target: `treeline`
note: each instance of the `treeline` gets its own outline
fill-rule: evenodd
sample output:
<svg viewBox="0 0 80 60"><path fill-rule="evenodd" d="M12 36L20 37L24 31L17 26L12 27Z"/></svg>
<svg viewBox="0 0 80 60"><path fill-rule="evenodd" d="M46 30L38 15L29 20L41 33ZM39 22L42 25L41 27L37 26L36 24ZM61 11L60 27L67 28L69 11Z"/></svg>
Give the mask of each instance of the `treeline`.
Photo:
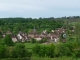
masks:
<svg viewBox="0 0 80 60"><path fill-rule="evenodd" d="M17 32L21 31L28 33L31 32L34 28L35 27L38 33L40 33L44 30L47 30L49 33L51 30L55 30L56 28L60 28L65 25L73 21L79 21L80 17L80 16L72 16L70 17L66 17L56 18L52 17L48 18L38 18L40 19L33 18L35 19L29 18L0 18L0 30L4 31L2 32L10 31L14 34L19 33Z"/></svg>
<svg viewBox="0 0 80 60"><path fill-rule="evenodd" d="M41 19L43 18L38 19L26 18L4 18L0 19L0 30L4 31L2 32L10 31L14 34L18 33L20 31L28 33L34 29L35 28L39 34L41 32L44 30L47 30L49 33L51 30L55 30L57 28L61 28L63 25L63 21L61 20L57 20L49 18L45 18Z"/></svg>
<svg viewBox="0 0 80 60"><path fill-rule="evenodd" d="M73 17L68 17L54 18L55 17L47 18L40 18L38 19L34 18L36 19L28 18L0 18L0 31L3 31L4 33L8 31L10 31L14 34L16 34L20 31L28 33L30 32L35 28L36 29L38 33L40 33L44 30L47 30L47 32L51 32L51 30L55 30L56 28L60 28L64 26L64 27L70 23L75 21L79 21L80 20L80 16L71 16Z"/></svg>

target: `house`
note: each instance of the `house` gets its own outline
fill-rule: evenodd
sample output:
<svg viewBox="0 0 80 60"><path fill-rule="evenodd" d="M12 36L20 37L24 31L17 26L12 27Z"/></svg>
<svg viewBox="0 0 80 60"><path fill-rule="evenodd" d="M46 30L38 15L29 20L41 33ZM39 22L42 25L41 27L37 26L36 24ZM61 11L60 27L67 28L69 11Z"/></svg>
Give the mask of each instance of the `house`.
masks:
<svg viewBox="0 0 80 60"><path fill-rule="evenodd" d="M12 35L12 32L11 31L7 31L6 34L8 34Z"/></svg>
<svg viewBox="0 0 80 60"><path fill-rule="evenodd" d="M19 40L21 43L24 38L23 37L24 34L20 31L17 35L18 42Z"/></svg>
<svg viewBox="0 0 80 60"><path fill-rule="evenodd" d="M35 35L34 38L35 39L38 41L42 40L42 36L41 38L40 35Z"/></svg>
<svg viewBox="0 0 80 60"><path fill-rule="evenodd" d="M56 31L52 30L50 31L53 33Z"/></svg>
<svg viewBox="0 0 80 60"><path fill-rule="evenodd" d="M29 37L33 38L36 33L32 32L30 32L29 34L28 32L28 37Z"/></svg>
<svg viewBox="0 0 80 60"><path fill-rule="evenodd" d="M19 32L19 34L17 34L18 41L22 41L22 36Z"/></svg>
<svg viewBox="0 0 80 60"><path fill-rule="evenodd" d="M40 34L37 32L35 28L31 31L31 32L27 34L23 32L19 31L20 32L16 35L15 36L13 35L12 34L10 31L7 31L7 32L3 34L3 36L4 38L6 34L10 34L12 37L12 41L15 42L19 42L17 41L22 42L24 42L29 41L29 43L32 38L38 40L36 41L44 40L42 39L46 38L48 43L53 42L59 42L60 38L63 32L64 34L66 30L62 28L58 28L57 30L51 30L51 33L47 33L47 30L42 30L44 31ZM67 41L63 39L63 42ZM65 33L63 36L66 37Z"/></svg>
<svg viewBox="0 0 80 60"><path fill-rule="evenodd" d="M2 37L4 38L6 35L4 33Z"/></svg>
<svg viewBox="0 0 80 60"><path fill-rule="evenodd" d="M13 36L11 37L13 42L18 42L17 37L15 36Z"/></svg>
<svg viewBox="0 0 80 60"><path fill-rule="evenodd" d="M58 34L65 33L65 29L62 28L58 28L57 31Z"/></svg>
<svg viewBox="0 0 80 60"><path fill-rule="evenodd" d="M46 34L47 32L47 30L43 30L43 32L41 33Z"/></svg>
<svg viewBox="0 0 80 60"><path fill-rule="evenodd" d="M38 34L35 28L29 33L28 32L28 37L34 38L33 37Z"/></svg>
<svg viewBox="0 0 80 60"><path fill-rule="evenodd" d="M32 38L28 36L26 41L29 42L30 42Z"/></svg>
<svg viewBox="0 0 80 60"><path fill-rule="evenodd" d="M49 33L47 36L48 40L50 40L52 42L58 42L60 37L59 36L58 34L51 32L53 33Z"/></svg>

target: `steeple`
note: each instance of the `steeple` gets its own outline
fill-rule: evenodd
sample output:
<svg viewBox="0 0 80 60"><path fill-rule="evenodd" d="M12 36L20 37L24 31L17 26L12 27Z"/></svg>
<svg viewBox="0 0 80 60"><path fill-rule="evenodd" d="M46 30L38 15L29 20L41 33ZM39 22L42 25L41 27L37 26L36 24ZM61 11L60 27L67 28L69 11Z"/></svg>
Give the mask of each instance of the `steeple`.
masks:
<svg viewBox="0 0 80 60"><path fill-rule="evenodd" d="M36 32L36 29L34 25L34 30L32 31Z"/></svg>

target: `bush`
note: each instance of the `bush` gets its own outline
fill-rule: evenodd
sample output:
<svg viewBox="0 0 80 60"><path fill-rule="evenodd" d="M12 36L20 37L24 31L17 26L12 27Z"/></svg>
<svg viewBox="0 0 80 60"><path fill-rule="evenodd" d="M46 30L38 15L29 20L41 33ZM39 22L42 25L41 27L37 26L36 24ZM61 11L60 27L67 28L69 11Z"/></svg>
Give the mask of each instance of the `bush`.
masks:
<svg viewBox="0 0 80 60"><path fill-rule="evenodd" d="M6 37L4 39L4 43L8 46L13 46L14 44L14 42L12 40L10 35L6 35Z"/></svg>
<svg viewBox="0 0 80 60"><path fill-rule="evenodd" d="M8 54L7 49L6 51L6 46L0 44L0 58L6 58Z"/></svg>
<svg viewBox="0 0 80 60"><path fill-rule="evenodd" d="M12 58L20 58L27 57L31 57L32 54L27 50L23 44L17 44L14 48L11 55Z"/></svg>
<svg viewBox="0 0 80 60"><path fill-rule="evenodd" d="M70 49L66 46L64 45L66 44L58 44L55 49L55 56L62 56L60 57L64 56L68 56L72 54L71 53Z"/></svg>
<svg viewBox="0 0 80 60"><path fill-rule="evenodd" d="M33 39L32 37L31 42L32 43L36 43L36 39Z"/></svg>

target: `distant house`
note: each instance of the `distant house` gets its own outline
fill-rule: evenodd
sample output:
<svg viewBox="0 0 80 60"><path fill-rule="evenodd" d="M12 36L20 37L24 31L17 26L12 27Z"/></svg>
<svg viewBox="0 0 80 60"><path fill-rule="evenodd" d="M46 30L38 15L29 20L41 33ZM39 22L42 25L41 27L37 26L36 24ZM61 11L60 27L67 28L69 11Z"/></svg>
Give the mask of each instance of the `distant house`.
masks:
<svg viewBox="0 0 80 60"><path fill-rule="evenodd" d="M42 37L38 36L40 35L35 35L34 38L35 39L38 41L42 40Z"/></svg>
<svg viewBox="0 0 80 60"><path fill-rule="evenodd" d="M62 28L58 28L57 31L58 34L65 33L65 29Z"/></svg>
<svg viewBox="0 0 80 60"><path fill-rule="evenodd" d="M6 34L8 34L12 35L12 32L11 31L7 31Z"/></svg>
<svg viewBox="0 0 80 60"><path fill-rule="evenodd" d="M22 41L22 36L19 32L19 34L17 34L18 41Z"/></svg>
<svg viewBox="0 0 80 60"><path fill-rule="evenodd" d="M18 34L14 36L15 35L11 35L13 34L9 31L8 31L5 33L3 33L3 38L4 38L6 34L10 34L12 37L12 41L15 42L19 42L17 41L22 42L30 41L28 42L30 42L32 38L37 40L38 41L42 40L46 38L48 43L53 42L57 42L55 43L59 42L60 38L63 32L65 34L65 32L66 30L62 28L58 28L57 30L51 30L51 33L47 33L47 30L42 30L44 31L40 34L37 32L35 28L29 33L28 34L20 31L19 32ZM62 42L66 42L66 39L63 39ZM63 35L65 37L67 35Z"/></svg>
<svg viewBox="0 0 80 60"><path fill-rule="evenodd" d="M27 36L26 33L24 33L20 31L17 35L18 41L23 42L25 42L27 40Z"/></svg>
<svg viewBox="0 0 80 60"><path fill-rule="evenodd" d="M13 42L18 42L17 37L15 36L13 36L11 37Z"/></svg>
<svg viewBox="0 0 80 60"><path fill-rule="evenodd" d="M34 38L33 37L38 34L35 28L29 33L28 32L28 37Z"/></svg>
<svg viewBox="0 0 80 60"><path fill-rule="evenodd" d="M4 32L2 36L4 38L6 35Z"/></svg>
<svg viewBox="0 0 80 60"><path fill-rule="evenodd" d="M35 34L34 32L30 32L29 34L28 32L28 37L29 37L33 38Z"/></svg>
<svg viewBox="0 0 80 60"><path fill-rule="evenodd" d="M60 37L58 36L60 35L51 34L51 40L55 41L53 42L58 42Z"/></svg>
<svg viewBox="0 0 80 60"><path fill-rule="evenodd" d="M42 34L43 32L43 34L47 34L47 30L43 30Z"/></svg>

